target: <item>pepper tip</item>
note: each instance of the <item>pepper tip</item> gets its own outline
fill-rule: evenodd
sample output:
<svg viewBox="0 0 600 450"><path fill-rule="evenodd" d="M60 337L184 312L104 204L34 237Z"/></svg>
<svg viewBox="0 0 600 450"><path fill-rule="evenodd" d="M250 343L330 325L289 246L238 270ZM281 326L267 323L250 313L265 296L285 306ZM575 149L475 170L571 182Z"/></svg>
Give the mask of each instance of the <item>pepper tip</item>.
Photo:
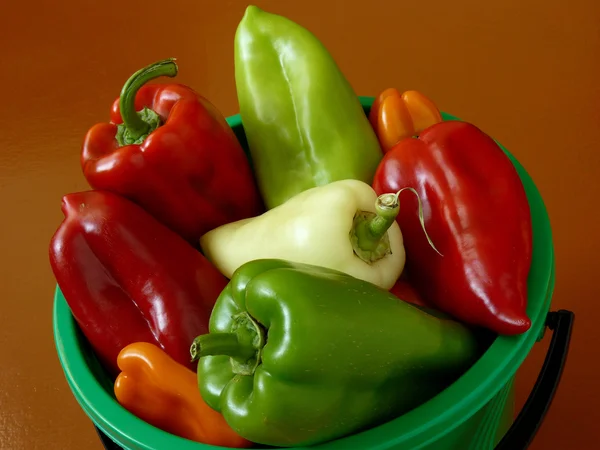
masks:
<svg viewBox="0 0 600 450"><path fill-rule="evenodd" d="M251 17L255 15L264 12L258 6L254 5L248 5L245 11L244 16L242 20L244 20Z"/></svg>

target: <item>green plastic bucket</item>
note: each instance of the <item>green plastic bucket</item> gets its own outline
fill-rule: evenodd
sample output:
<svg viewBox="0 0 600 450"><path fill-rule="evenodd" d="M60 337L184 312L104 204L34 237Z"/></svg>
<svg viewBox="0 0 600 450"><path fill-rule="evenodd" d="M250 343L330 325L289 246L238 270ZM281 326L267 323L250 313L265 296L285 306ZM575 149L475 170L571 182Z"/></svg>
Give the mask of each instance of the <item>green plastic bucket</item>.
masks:
<svg viewBox="0 0 600 450"><path fill-rule="evenodd" d="M354 435L313 447L321 449L375 449L479 450L494 449L514 421L514 398L513 381L517 370L545 329L555 280L553 243L549 219L542 199L532 180L521 165L505 150L516 168L524 185L531 209L533 224L533 258L528 283L529 294L527 311L532 323L531 328L521 336L498 336L480 359L460 378L437 396L406 414L382 425ZM98 429L121 447L128 450L204 450L221 448L193 442L162 431L137 418L119 405L114 396L112 384L79 329L58 286L55 293L54 316L54 335L58 356L68 383L77 401ZM571 321L567 330L562 334L561 353L547 371L553 373L552 382L543 384L538 391L548 391L546 400L534 402L529 409L541 409L536 420L529 424L530 436L534 434L559 380L567 349ZM227 119L243 146L248 149L239 114ZM372 97L360 97L367 115L373 101ZM443 114L444 120L460 120L448 114ZM519 447L505 445L506 449L515 450ZM530 418L521 422L532 422Z"/></svg>

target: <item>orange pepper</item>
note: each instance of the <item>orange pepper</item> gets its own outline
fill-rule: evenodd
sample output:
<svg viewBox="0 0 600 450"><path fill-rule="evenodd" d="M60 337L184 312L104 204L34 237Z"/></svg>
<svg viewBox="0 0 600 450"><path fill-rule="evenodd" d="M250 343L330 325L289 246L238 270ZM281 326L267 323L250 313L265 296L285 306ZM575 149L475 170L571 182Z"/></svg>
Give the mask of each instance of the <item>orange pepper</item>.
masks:
<svg viewBox="0 0 600 450"><path fill-rule="evenodd" d="M129 345L122 349L117 358L117 363L121 371L115 382L114 391L119 403L134 415L154 426L172 434L198 442L218 446L241 448L249 448L253 443L242 438L231 429L221 414L208 406L204 401L200 393L196 374L173 359L157 346L144 342L137 342Z"/></svg>
<svg viewBox="0 0 600 450"><path fill-rule="evenodd" d="M417 135L430 126L442 121L441 113L433 102L424 95L412 89L401 94L396 88L388 88L379 94L372 105L369 117L371 124L377 135L382 148L385 153L401 140Z"/></svg>

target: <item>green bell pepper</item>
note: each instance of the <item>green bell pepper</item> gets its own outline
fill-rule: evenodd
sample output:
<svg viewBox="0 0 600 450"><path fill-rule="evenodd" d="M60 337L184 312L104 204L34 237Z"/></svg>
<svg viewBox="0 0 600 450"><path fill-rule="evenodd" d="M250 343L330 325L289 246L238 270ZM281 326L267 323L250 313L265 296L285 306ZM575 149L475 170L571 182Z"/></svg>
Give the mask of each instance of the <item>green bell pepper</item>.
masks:
<svg viewBox="0 0 600 450"><path fill-rule="evenodd" d="M249 6L237 29L235 37L235 77L240 113L248 142L258 184L267 208L271 209L304 190L344 179L358 179L370 185L383 154L376 135L370 124L352 87L322 43L308 30L284 17L263 11L255 6Z"/></svg>
<svg viewBox="0 0 600 450"><path fill-rule="evenodd" d="M256 443L275 446L312 445L348 435L392 419L419 405L444 389L471 365L478 353L475 336L465 326L454 321L433 316L372 284L335 270L274 259L250 261L239 268L217 300L210 319L209 333L196 338L191 348L192 360L198 360L198 381L201 394L208 405L222 414L230 426L241 436Z"/></svg>

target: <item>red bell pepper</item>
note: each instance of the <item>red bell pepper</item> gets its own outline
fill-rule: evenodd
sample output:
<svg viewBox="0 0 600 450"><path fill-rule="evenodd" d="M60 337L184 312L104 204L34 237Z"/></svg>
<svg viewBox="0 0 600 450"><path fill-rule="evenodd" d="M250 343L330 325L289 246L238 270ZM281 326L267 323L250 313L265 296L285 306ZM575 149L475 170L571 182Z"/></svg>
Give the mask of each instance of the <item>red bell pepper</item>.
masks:
<svg viewBox="0 0 600 450"><path fill-rule="evenodd" d="M196 245L201 235L223 224L258 215L265 211L250 165L238 140L222 115L212 104L189 87L179 84L144 84L150 80L162 76L174 77L178 72L174 60L168 59L151 65L135 73L124 86L120 97L114 102L111 114L111 123L96 124L87 133L82 150L81 163L85 177L92 188L112 191L131 199L190 242Z"/></svg>
<svg viewBox="0 0 600 450"><path fill-rule="evenodd" d="M526 313L527 297L527 280L532 256L532 229L530 211L524 188L512 163L502 150L489 136L473 125L458 121L447 121L433 125L422 132L419 137L403 140L386 153L376 172L373 187L377 194L395 192L410 185L416 189L423 204L425 226L431 239L442 255L435 252L424 235L417 214L417 204L414 195L406 196L397 219L403 233L406 253L406 269L413 284L428 303L464 322L484 327L504 335L520 334L529 329L531 323Z"/></svg>
<svg viewBox="0 0 600 450"><path fill-rule="evenodd" d="M104 366L114 375L118 374L117 358L120 351L127 345L134 342L146 342L157 345L178 362L195 371L195 366L190 362L189 347L197 335L208 332L208 324L213 305L228 281L204 256L183 239L133 202L107 191L89 191L66 195L61 202L65 218L51 240L49 252L51 266L59 286L78 324Z"/></svg>

